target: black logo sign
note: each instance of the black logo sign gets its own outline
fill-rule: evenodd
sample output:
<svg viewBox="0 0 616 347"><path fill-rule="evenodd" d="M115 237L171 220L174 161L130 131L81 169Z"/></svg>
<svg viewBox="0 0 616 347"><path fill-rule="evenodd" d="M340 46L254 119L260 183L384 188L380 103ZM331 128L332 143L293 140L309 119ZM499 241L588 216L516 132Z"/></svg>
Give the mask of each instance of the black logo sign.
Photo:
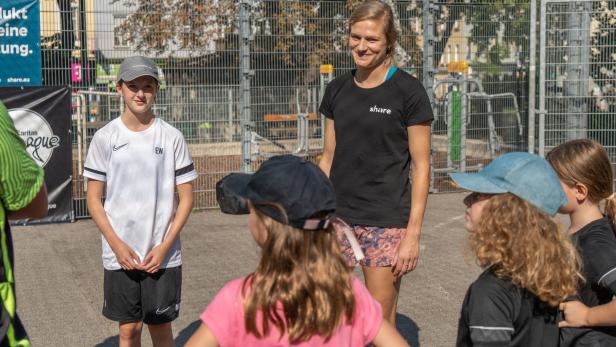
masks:
<svg viewBox="0 0 616 347"><path fill-rule="evenodd" d="M159 155L162 155L163 153L163 148L161 147L155 147L155 153Z"/></svg>
<svg viewBox="0 0 616 347"><path fill-rule="evenodd" d="M13 121L18 133L25 143L27 151L35 160L40 167L45 167L52 155L55 149L60 146L60 140L59 136L55 135L50 125L44 117L33 110L20 108L9 110L9 114Z"/></svg>

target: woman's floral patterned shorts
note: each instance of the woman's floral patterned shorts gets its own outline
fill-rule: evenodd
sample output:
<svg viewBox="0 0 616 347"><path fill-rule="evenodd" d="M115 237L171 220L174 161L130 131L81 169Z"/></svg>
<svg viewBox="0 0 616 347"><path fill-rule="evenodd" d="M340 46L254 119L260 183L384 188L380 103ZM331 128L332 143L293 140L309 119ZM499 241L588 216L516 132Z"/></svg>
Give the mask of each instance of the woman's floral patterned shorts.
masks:
<svg viewBox="0 0 616 347"><path fill-rule="evenodd" d="M380 267L391 266L399 244L406 232L406 228L388 228L357 225L350 225L359 244L365 256L363 260L357 261L355 257L350 244L342 228L338 225L334 224L342 253L349 266L354 267L359 264L368 267Z"/></svg>

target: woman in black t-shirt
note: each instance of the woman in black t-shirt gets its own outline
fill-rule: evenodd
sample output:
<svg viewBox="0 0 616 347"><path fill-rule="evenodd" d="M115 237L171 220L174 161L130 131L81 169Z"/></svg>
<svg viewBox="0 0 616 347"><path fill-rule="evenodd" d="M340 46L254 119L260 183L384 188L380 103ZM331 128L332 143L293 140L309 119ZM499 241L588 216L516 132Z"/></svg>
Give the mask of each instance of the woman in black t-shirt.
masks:
<svg viewBox="0 0 616 347"><path fill-rule="evenodd" d="M608 154L600 143L587 139L578 139L561 144L548 153L547 158L559 175L561 183L568 198L568 202L559 212L569 214L571 223L568 231L577 247L583 262L583 274L586 280L580 286L577 301L571 301L561 304L565 321L561 322L561 327L570 327L561 330L561 346L616 346L616 300L612 300L616 292L616 238L613 227L616 210L616 200L612 192L613 178L612 167ZM605 199L605 213L601 212L599 205Z"/></svg>
<svg viewBox="0 0 616 347"><path fill-rule="evenodd" d="M382 1L364 1L354 11L349 22L349 42L356 69L333 80L326 89L319 111L326 116L324 153L319 165L333 182L337 197L337 215L351 225L366 257L361 263L368 290L381 304L385 318L394 324L401 276L415 269L419 256L419 241L429 186L430 126L433 116L428 97L421 83L407 73L393 66L393 57L397 36L391 8ZM341 238L343 251L348 255L352 254L345 238ZM412 167L412 188L408 177Z"/></svg>

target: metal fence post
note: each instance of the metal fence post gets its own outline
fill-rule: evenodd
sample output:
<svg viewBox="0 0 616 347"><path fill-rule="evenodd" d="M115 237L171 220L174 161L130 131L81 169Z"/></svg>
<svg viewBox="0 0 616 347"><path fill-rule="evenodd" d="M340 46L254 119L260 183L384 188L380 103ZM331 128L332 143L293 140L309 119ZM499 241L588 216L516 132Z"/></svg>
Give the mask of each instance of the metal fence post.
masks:
<svg viewBox="0 0 616 347"><path fill-rule="evenodd" d="M468 95L469 90L468 85L468 80L466 74L461 74L461 82L460 84L462 97L461 104L461 123L460 146L460 172L466 172L467 168L466 162L467 158L467 133L468 111L469 108L468 101L469 100Z"/></svg>
<svg viewBox="0 0 616 347"><path fill-rule="evenodd" d="M434 75L435 71L434 66L434 45L435 39L434 35L435 31L433 14L435 5L429 0L423 0L423 9L422 13L423 17L423 34L424 38L423 43L423 74L422 82L428 94L431 103L434 107Z"/></svg>
<svg viewBox="0 0 616 347"><path fill-rule="evenodd" d="M546 98L546 70L546 34L546 0L540 0L540 55L539 60L540 60L539 83L539 118L538 131L539 143L538 154L543 157L545 153L545 127L546 105L545 96Z"/></svg>
<svg viewBox="0 0 616 347"><path fill-rule="evenodd" d="M251 130L252 132L251 120L250 78L253 73L250 69L250 21L249 10L250 2L247 0L242 0L239 5L240 51L239 57L240 63L240 99L241 119L240 119L242 138L242 163L241 168L243 173L249 173L252 171L251 162Z"/></svg>
<svg viewBox="0 0 616 347"><path fill-rule="evenodd" d="M435 5L431 4L431 0L423 0L422 21L423 19L423 52L422 81L425 89L426 89L432 108L435 108L434 73L434 44L435 40L434 33L435 33L433 11ZM434 162L432 154L430 157L430 191L434 191ZM431 144L431 153L433 150L433 144ZM434 123L433 121L432 127L434 127Z"/></svg>
<svg viewBox="0 0 616 347"><path fill-rule="evenodd" d="M535 153L535 134L536 130L535 126L536 84L536 39L537 4L536 0L531 0L530 7L530 32L529 55L529 85L528 92L529 90L528 113L528 153Z"/></svg>
<svg viewBox="0 0 616 347"><path fill-rule="evenodd" d="M566 118L567 135L564 139L569 140L587 137L588 117L588 107L586 99L588 85L589 81L590 41L590 34L592 2L588 1L577 1L568 3L569 9L567 31L568 40L567 55L569 59L566 66L566 74L567 78L563 87L563 93L566 98L569 113Z"/></svg>

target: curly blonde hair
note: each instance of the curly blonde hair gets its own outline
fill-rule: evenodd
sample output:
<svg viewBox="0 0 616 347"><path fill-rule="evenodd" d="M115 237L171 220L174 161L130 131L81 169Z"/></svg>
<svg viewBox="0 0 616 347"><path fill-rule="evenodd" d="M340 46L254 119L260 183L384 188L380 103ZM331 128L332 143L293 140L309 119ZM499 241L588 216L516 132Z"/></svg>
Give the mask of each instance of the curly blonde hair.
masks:
<svg viewBox="0 0 616 347"><path fill-rule="evenodd" d="M267 230L267 237L262 247L262 256L255 272L246 278L243 285L246 330L258 338L268 335L272 324L282 336L288 332L289 341L293 344L309 340L314 334L329 339L342 324L352 323L355 303L351 281L352 275L341 254L333 225L324 230L302 230L281 223L255 210L258 217L264 224ZM259 313L263 314L262 325L257 327L257 318ZM280 306L284 313L280 314Z"/></svg>
<svg viewBox="0 0 616 347"><path fill-rule="evenodd" d="M560 231L555 221L549 216L515 195L507 193L493 196L484 205L478 225L470 234L470 244L481 267L490 267L498 278L509 280L514 284L535 294L538 298L552 306L556 306L576 292L578 281L583 278L580 273L580 261L576 249L566 234Z"/></svg>

